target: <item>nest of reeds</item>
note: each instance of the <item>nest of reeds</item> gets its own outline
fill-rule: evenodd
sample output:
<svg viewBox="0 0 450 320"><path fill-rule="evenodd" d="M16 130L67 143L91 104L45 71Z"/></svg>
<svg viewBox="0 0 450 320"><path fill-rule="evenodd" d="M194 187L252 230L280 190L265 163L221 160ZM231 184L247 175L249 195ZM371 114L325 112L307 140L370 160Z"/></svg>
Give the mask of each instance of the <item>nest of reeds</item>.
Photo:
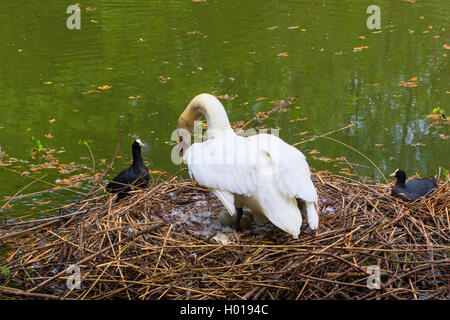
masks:
<svg viewBox="0 0 450 320"><path fill-rule="evenodd" d="M310 231L305 220L298 241L269 223L261 226L253 222L248 230L239 233L219 223L218 213L224 209L219 200L193 181L173 178L151 185L148 189L136 192L119 203L114 203L110 195L90 197L78 202L59 216L36 221L4 225L0 238L12 249L5 266L11 271L6 286L0 287L0 295L50 299L109 299L114 298L137 299L449 299L450 246L449 237L449 181L438 180L438 189L429 196L411 203L390 196L391 184L367 184L329 173L318 172L312 176L319 194L318 211L321 224L317 232ZM79 283L74 276L78 275L71 266L79 267ZM28 237L11 237L26 232Z"/></svg>

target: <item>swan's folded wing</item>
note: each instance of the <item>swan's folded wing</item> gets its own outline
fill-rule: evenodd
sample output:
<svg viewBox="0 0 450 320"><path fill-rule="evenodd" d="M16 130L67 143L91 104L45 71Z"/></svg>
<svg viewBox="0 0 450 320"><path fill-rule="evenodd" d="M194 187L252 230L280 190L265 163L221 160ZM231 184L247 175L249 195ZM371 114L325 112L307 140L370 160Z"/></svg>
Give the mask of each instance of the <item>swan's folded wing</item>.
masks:
<svg viewBox="0 0 450 320"><path fill-rule="evenodd" d="M232 193L249 196L256 190L256 177L255 164L249 160L248 141L242 137L234 136L229 136L224 138L208 140L207 142L193 144L187 151L185 155L191 177L195 178L200 185L205 186L211 189L217 189Z"/></svg>
<svg viewBox="0 0 450 320"><path fill-rule="evenodd" d="M259 134L248 138L253 144L257 143L258 149L265 151L271 162L273 163L272 168L276 183L280 191L292 197L300 198L306 201L317 201L317 192L312 181L309 166L304 155L299 150L273 135L267 134Z"/></svg>

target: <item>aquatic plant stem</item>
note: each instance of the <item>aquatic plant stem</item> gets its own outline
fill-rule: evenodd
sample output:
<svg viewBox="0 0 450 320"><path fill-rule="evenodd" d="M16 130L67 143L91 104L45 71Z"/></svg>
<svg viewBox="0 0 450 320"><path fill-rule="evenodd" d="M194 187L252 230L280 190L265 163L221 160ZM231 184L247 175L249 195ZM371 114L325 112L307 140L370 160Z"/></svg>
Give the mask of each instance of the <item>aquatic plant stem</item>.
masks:
<svg viewBox="0 0 450 320"><path fill-rule="evenodd" d="M322 137L330 140L341 144L351 149L359 154L369 161L377 170L383 178L384 179L387 184L388 182L386 178L382 172L374 162L369 158L361 152L353 147L345 143L333 138L325 136L320 136Z"/></svg>

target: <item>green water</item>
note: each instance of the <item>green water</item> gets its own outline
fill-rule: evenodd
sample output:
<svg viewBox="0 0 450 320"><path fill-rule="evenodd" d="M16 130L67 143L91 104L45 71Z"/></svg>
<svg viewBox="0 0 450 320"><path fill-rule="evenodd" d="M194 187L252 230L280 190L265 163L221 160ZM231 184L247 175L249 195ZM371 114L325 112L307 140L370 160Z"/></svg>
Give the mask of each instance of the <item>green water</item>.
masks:
<svg viewBox="0 0 450 320"><path fill-rule="evenodd" d="M170 162L170 153L173 147L170 137L178 117L192 97L202 92L234 97L222 100L231 121L247 121L258 112L266 112L275 106L271 101L295 98L285 111L273 113L264 121L249 126L281 127L280 137L291 144L354 123L353 127L330 136L355 148L371 159L386 176L400 166L411 175L418 170L421 175L435 175L440 167L449 168L449 124L441 119L436 122L426 117L436 108L450 112L448 60L450 1L444 0L407 2L399 0L371 1L239 1L93 1L81 2L81 30L68 30L66 9L73 1L17 1L0 2L0 143L3 162L11 165L0 168L0 208L7 202L4 197L13 195L37 178L52 183L76 174L95 174L86 168L93 166L89 150L81 141L88 140L93 153L96 173L103 171L115 152L121 122L123 126L122 142L111 178L128 164L131 158L130 147L135 135L147 144L142 154L151 169L174 172L180 168ZM325 138L298 145L314 169L338 172L346 167L353 171L346 162L333 160L345 156L359 175L382 181L382 177L366 159L347 147ZM39 193L52 187L39 180L21 191L22 197L12 201L0 213L4 217L29 215L76 200L81 194L63 190ZM54 149L53 156L62 164L73 163L77 169L67 174L51 168L32 171L30 166L47 162L42 157L30 158L33 135L46 147ZM371 3L381 7L381 30L368 30L366 9ZM75 191L86 192L93 184L85 181ZM24 171L30 172L29 176L19 175Z"/></svg>

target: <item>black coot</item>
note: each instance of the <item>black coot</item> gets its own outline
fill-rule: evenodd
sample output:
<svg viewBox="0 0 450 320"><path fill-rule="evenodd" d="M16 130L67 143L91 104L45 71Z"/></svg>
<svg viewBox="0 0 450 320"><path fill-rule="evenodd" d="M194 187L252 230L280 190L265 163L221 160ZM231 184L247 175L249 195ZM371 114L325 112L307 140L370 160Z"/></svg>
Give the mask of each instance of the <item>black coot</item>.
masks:
<svg viewBox="0 0 450 320"><path fill-rule="evenodd" d="M123 198L127 196L129 191L130 191L136 187L141 188L147 187L149 179L149 174L147 169L142 159L141 148L143 145L139 138L132 145L132 149L133 161L132 165L128 168L120 172L106 187L106 191L113 193L118 193L118 196L116 202Z"/></svg>
<svg viewBox="0 0 450 320"><path fill-rule="evenodd" d="M406 201L412 201L420 197L430 193L437 185L437 178L432 179L428 178L418 178L410 180L406 183L406 173L402 170L398 169L389 176L395 176L397 179L395 186L391 189L391 195L398 197Z"/></svg>

